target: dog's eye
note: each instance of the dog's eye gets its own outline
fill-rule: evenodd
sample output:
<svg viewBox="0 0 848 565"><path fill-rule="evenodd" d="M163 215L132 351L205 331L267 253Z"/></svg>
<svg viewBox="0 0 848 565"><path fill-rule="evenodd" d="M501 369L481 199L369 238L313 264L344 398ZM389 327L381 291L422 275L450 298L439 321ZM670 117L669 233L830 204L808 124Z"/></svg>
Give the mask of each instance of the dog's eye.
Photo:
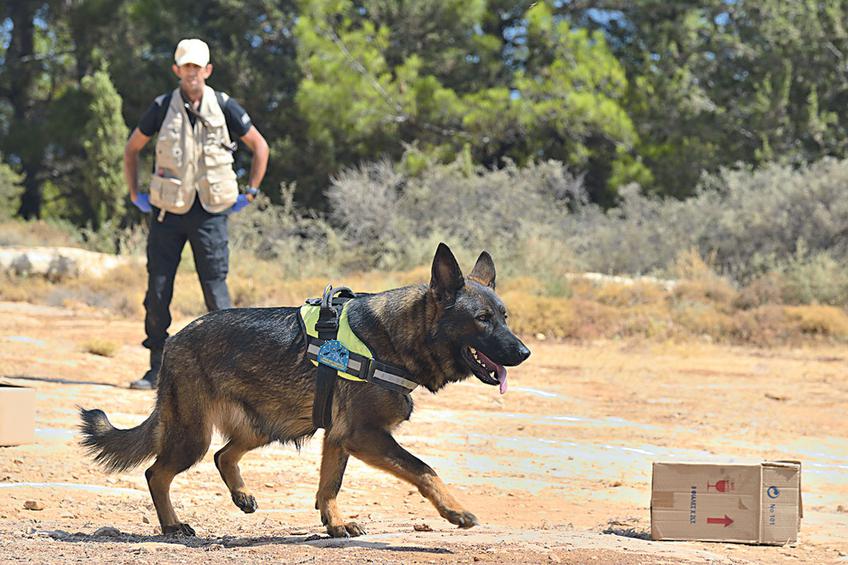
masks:
<svg viewBox="0 0 848 565"><path fill-rule="evenodd" d="M487 323L487 322L491 321L492 317L492 315L488 313L484 313L477 316L476 317L477 320L481 322Z"/></svg>

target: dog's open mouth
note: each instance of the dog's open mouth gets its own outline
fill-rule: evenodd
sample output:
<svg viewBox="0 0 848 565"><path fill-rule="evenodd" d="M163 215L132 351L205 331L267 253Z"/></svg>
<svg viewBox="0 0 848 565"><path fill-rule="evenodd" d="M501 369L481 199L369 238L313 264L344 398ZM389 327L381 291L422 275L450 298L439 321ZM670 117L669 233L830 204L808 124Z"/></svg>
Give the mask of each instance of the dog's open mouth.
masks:
<svg viewBox="0 0 848 565"><path fill-rule="evenodd" d="M471 347L467 347L463 349L463 356L471 369L473 374L480 380L486 384L493 385L499 385L500 393L503 394L507 391L507 371L505 367L496 363L490 359L481 352Z"/></svg>

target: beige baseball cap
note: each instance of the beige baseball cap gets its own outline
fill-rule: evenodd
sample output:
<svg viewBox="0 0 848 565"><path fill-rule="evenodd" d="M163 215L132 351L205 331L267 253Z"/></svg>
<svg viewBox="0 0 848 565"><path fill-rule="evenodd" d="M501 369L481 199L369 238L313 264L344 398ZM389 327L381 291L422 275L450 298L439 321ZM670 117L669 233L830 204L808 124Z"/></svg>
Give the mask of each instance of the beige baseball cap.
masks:
<svg viewBox="0 0 848 565"><path fill-rule="evenodd" d="M191 63L204 67L209 63L210 57L209 47L205 42L199 39L183 39L178 44L174 55L175 63L179 66L186 64Z"/></svg>

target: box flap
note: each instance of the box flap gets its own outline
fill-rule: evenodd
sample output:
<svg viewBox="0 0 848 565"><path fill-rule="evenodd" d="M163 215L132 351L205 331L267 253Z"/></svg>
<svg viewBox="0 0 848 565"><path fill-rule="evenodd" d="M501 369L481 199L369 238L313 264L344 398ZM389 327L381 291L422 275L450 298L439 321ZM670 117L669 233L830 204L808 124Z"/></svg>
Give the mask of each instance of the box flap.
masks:
<svg viewBox="0 0 848 565"><path fill-rule="evenodd" d="M800 483L800 464L785 462L764 462L762 466L762 480L761 499L762 503L760 531L760 541L764 543L777 544L783 544L797 540L797 535L800 524L800 502L801 498Z"/></svg>

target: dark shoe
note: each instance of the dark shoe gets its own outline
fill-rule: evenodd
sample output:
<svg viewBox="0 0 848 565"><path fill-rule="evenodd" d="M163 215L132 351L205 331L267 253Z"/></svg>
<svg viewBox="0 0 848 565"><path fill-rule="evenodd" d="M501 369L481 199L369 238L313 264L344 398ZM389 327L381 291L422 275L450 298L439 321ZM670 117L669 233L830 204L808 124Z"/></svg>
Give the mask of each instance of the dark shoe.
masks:
<svg viewBox="0 0 848 565"><path fill-rule="evenodd" d="M152 372L148 370L148 373L142 378L138 380L131 382L129 386L130 389L141 390L155 390L157 386L155 375L153 379L148 379L148 375Z"/></svg>
<svg viewBox="0 0 848 565"><path fill-rule="evenodd" d="M150 350L150 368L141 379L131 382L129 386L130 389L143 390L153 390L157 388L158 380L158 375L162 361L162 350Z"/></svg>

